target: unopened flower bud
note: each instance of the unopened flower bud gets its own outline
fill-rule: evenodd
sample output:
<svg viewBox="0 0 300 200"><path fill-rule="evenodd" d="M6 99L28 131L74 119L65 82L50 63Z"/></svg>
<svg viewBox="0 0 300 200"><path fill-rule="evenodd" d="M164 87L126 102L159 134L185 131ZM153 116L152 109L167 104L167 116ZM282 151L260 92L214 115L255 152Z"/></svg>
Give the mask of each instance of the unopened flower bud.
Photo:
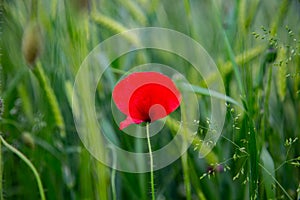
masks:
<svg viewBox="0 0 300 200"><path fill-rule="evenodd" d="M90 5L90 0L73 0L71 1L74 7L75 11L84 12L89 11Z"/></svg>
<svg viewBox="0 0 300 200"><path fill-rule="evenodd" d="M27 27L26 27L23 35L22 44L22 52L25 59L27 63L31 66L33 65L40 54L42 50L42 38L41 29L39 24L35 22L30 22Z"/></svg>

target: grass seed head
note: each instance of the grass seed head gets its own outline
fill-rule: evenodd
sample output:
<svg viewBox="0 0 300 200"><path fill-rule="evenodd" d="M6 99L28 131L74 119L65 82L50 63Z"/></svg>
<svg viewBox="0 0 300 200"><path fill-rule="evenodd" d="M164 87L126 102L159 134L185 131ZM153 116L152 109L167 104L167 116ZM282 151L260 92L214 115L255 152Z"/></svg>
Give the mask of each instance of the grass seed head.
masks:
<svg viewBox="0 0 300 200"><path fill-rule="evenodd" d="M22 140L25 145L32 149L36 148L35 147L35 142L33 138L30 133L26 132L23 132L22 135Z"/></svg>
<svg viewBox="0 0 300 200"><path fill-rule="evenodd" d="M30 22L25 29L23 36L22 43L22 52L25 59L27 63L31 67L33 66L36 60L41 53L42 49L42 39L41 28L39 24L35 22Z"/></svg>

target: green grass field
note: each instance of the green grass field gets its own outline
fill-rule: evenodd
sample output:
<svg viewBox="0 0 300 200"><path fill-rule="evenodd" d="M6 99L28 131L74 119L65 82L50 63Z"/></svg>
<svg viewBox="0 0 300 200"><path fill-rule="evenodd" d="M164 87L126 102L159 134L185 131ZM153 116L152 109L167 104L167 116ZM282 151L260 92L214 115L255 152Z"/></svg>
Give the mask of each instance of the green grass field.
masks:
<svg viewBox="0 0 300 200"><path fill-rule="evenodd" d="M66 0L1 0L1 25L0 107L0 199L60 199L141 200L152 199L163 200L198 199L202 200L233 199L279 199L300 200L300 0L232 0L228 1L214 0ZM116 169L116 163L132 164L128 157L119 157L98 138L97 123L89 118L88 97L89 87L82 83L78 90L85 103L74 106L72 99L74 82L81 65L97 45L124 31L145 27L159 27L180 32L202 45L217 66L224 84L224 94L209 93L208 86L219 81L220 77L213 73L203 78L189 61L174 53L154 48L136 49L109 61L114 50L122 49L122 45L108 46L97 62L102 63L111 62L96 86L94 97L97 120L101 126L101 130L117 147L131 152L148 153L147 138L135 138L133 134L147 134L134 132L129 135L120 130L112 112L112 90L121 77L136 66L151 63L166 65L183 75L190 85L196 98L200 116L192 122L189 116L181 115L181 111L190 108L185 105L168 116L160 132L151 138L152 151L158 150L168 144L174 138L182 120L186 120L186 132L197 125L195 135L188 150L172 163L153 172L153 181L150 172L134 173ZM225 121L221 135L211 152L206 152L204 139L210 129L212 106L211 98L221 103L225 112ZM111 168L98 160L88 151L87 146L78 133L73 113L84 121L84 125L94 134L88 134L90 145L96 145L99 155L110 155ZM158 34L151 38L154 42L178 47L176 51L185 50L194 53L193 48L179 41L162 41L163 36ZM121 41L134 47L140 45L138 35L121 36ZM137 170L149 165L145 158L136 163ZM86 80L81 80L88 84L94 72L90 70ZM137 128L144 125L130 125ZM201 67L206 68L205 60ZM157 160L154 155L154 168Z"/></svg>

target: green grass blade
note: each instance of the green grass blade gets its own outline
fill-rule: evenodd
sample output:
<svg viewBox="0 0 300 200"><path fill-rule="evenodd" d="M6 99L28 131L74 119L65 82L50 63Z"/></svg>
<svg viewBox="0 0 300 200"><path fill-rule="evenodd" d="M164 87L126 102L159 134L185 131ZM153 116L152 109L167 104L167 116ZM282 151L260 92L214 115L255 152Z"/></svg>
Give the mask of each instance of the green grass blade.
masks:
<svg viewBox="0 0 300 200"><path fill-rule="evenodd" d="M258 193L257 189L258 185L258 169L257 150L256 137L256 133L254 130L253 123L252 125L251 119L247 119L250 121L249 124L249 132L250 136L249 137L249 141L248 146L250 154L250 184L250 189L249 193L250 199L255 199L258 197Z"/></svg>
<svg viewBox="0 0 300 200"><path fill-rule="evenodd" d="M284 193L289 200L293 200L293 199L283 187L276 179L274 176L272 176L272 173L266 169L263 165L259 163L259 166L271 177L272 177L272 178L274 181L280 188Z"/></svg>
<svg viewBox="0 0 300 200"><path fill-rule="evenodd" d="M243 86L239 69L237 63L235 59L235 56L232 48L226 33L222 26L221 21L221 16L219 11L217 8L215 0L213 3L214 3L213 7L217 17L216 16L216 21L218 28L220 31L222 35L223 39L225 43L225 45L226 51L232 63L233 68L237 83L239 90L242 94L244 94L244 90Z"/></svg>
<svg viewBox="0 0 300 200"><path fill-rule="evenodd" d="M265 169L270 172L270 174L265 171L266 170L262 171L264 185L265 187L267 198L268 199L274 199L275 197L275 187L273 190L272 188L275 184L275 182L272 177L276 177L275 176L274 162L270 154L266 148L264 147L263 146L261 153L260 158Z"/></svg>
<svg viewBox="0 0 300 200"><path fill-rule="evenodd" d="M211 96L215 98L221 99L238 106L242 109L244 109L242 105L232 98L224 94L222 94L218 92L211 90L198 86L193 85L187 86L189 85L183 85L183 88L186 90L193 90L190 92L196 92L194 93L201 94L207 96Z"/></svg>

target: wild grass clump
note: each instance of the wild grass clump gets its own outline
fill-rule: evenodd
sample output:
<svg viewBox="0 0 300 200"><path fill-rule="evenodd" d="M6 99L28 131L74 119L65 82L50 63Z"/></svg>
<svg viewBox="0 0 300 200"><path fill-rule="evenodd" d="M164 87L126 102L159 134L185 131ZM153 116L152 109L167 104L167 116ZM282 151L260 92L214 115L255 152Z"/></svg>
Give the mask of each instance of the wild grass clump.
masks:
<svg viewBox="0 0 300 200"><path fill-rule="evenodd" d="M153 1L143 0L133 1L106 0L22 1L1 1L1 27L0 110L0 199L151 199L151 179L156 183L152 187L158 199L300 199L300 157L299 153L300 121L299 115L300 107L300 2L295 0L271 1L253 1L239 0L225 1L173 0ZM81 64L91 51L101 42L118 33L135 28L155 26L164 27L184 33L201 44L216 63L224 82L226 94L221 94L215 91L208 91L207 85L216 81L217 73L204 78L196 73L192 65L177 55L155 49L143 49L123 55L110 64L110 70L106 70L95 91L96 113L103 130L121 149L143 152L147 150L147 141L143 139L136 139L120 131L110 110L112 89L121 76L135 66L147 63L163 63L182 73L190 83L199 103L200 117L190 122L190 126L199 126L191 146L180 159L162 169L155 171L151 177L149 173L134 174L117 171L106 166L92 156L81 141L75 128L72 110L72 90L76 75ZM225 102L226 118L221 136L212 151L200 160L200 156L207 153L210 145L203 141L210 128L211 97ZM162 133L150 139L153 150L163 147L173 138L181 124L180 114L176 112L167 118ZM140 44L136 37L131 36L123 38L133 46ZM89 88L83 85L80 92L83 96ZM99 151L110 152L99 144ZM107 61L104 53L101 61ZM95 125L91 123L91 129L96 130ZM97 145L102 141L94 141Z"/></svg>

